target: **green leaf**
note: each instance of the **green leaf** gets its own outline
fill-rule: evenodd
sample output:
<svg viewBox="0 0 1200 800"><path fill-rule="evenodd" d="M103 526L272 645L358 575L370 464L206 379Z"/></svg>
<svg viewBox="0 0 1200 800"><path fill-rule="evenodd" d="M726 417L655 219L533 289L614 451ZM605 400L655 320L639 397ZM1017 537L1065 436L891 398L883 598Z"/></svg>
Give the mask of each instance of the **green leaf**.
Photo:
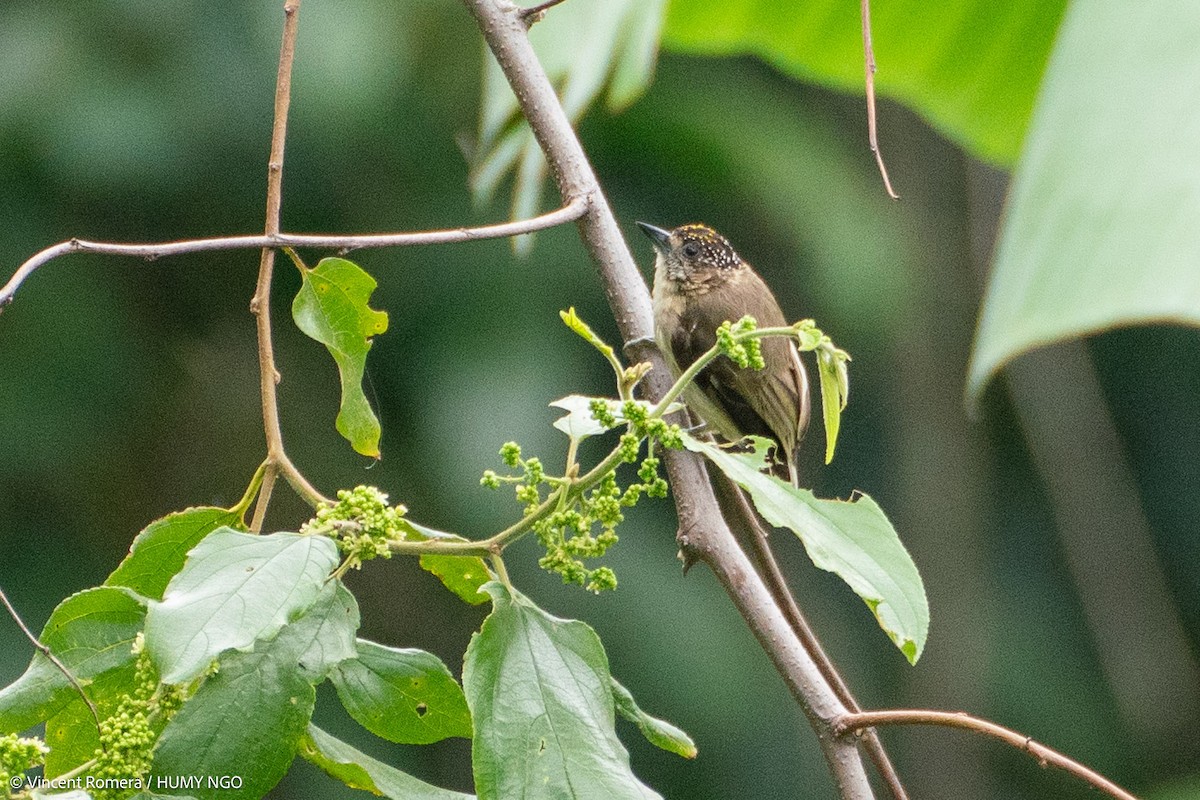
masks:
<svg viewBox="0 0 1200 800"><path fill-rule="evenodd" d="M293 319L303 332L326 346L337 364L341 377L342 399L335 427L360 454L378 458L381 429L363 391L362 384L367 354L372 344L371 337L386 332L388 325L388 313L371 309L367 303L377 284L371 276L351 261L340 258L325 258L313 269L302 269L302 285L293 303Z"/></svg>
<svg viewBox="0 0 1200 800"><path fill-rule="evenodd" d="M351 787L398 800L474 800L474 796L435 787L368 756L310 723L300 746L300 755L333 777Z"/></svg>
<svg viewBox="0 0 1200 800"><path fill-rule="evenodd" d="M698 750L694 742L688 734L670 723L649 715L638 706L631 692L614 678L611 682L616 711L625 719L635 724L647 741L659 748L690 759L695 758L698 754Z"/></svg>
<svg viewBox="0 0 1200 800"><path fill-rule="evenodd" d="M301 619L306 623L293 633L299 637L308 635L307 645L297 660L297 665L301 673L315 684L324 680L337 665L357 656L356 633L360 623L359 607L353 594L339 581L329 581L317 599ZM293 627L299 625L299 620L293 623Z"/></svg>
<svg viewBox="0 0 1200 800"><path fill-rule="evenodd" d="M969 369L968 398L976 401L990 377L1018 354L1050 343L1124 325L1167 322L1200 325L1200 219L1200 150L1194 145L1197 126L1194 104L1181 100L1200 94L1200 50L1194 44L1200 25L1200 7L1193 3L1119 1L1073 4L1064 20L1022 158L1014 178Z"/></svg>
<svg viewBox="0 0 1200 800"><path fill-rule="evenodd" d="M224 527L208 535L189 554L184 568L170 581L162 602L152 605L146 619L146 644L164 683L175 684L189 681L201 673L220 652L230 648L248 650L256 640L268 638L314 603L339 560L335 544L326 537L279 533L266 536L248 535Z"/></svg>
<svg viewBox="0 0 1200 800"><path fill-rule="evenodd" d="M552 423L554 427L572 438L580 441L591 436L602 434L608 430L595 419L591 410L591 403L598 399L604 402L619 426L627 422L623 407L623 403L609 398L601 398L578 395L569 395L549 403L549 406L562 409L569 413ZM685 406L679 403L672 403L663 414L670 414L680 410Z"/></svg>
<svg viewBox="0 0 1200 800"><path fill-rule="evenodd" d="M1066 5L1065 0L1017 0L1005 3L971 0L934 4L919 0L892 0L872 6L872 35L877 64L876 89L880 96L894 98L913 108L944 133L982 159L1007 166L1017 158L1057 27ZM864 91L864 58L859 4L826 0L735 0L718 3L701 0L672 0L663 36L667 49L690 54L721 55L754 54L793 77L860 94ZM904 144L890 140L885 126L880 137L885 154ZM866 123L862 130L863 156L868 157Z"/></svg>
<svg viewBox="0 0 1200 800"><path fill-rule="evenodd" d="M106 580L105 585L127 587L146 597L160 600L169 581L183 566L188 551L209 533L221 527L241 528L240 513L226 509L207 507L196 507L173 513L151 523L135 538L129 554Z"/></svg>
<svg viewBox="0 0 1200 800"><path fill-rule="evenodd" d="M844 351L829 346L816 349L822 399L822 408L826 439L825 464L830 463L833 458L840 427L840 416L848 401L848 371L846 365L849 357Z"/></svg>
<svg viewBox="0 0 1200 800"><path fill-rule="evenodd" d="M753 452L734 453L683 434L686 449L704 454L731 479L748 491L757 511L772 525L786 527L797 534L814 564L841 577L868 605L882 628L911 663L916 664L928 636L929 609L919 572L891 524L877 504L864 493L851 501L817 499L813 494L760 471L765 464L766 451L774 443L762 437L747 437Z"/></svg>
<svg viewBox="0 0 1200 800"><path fill-rule="evenodd" d="M120 681L109 691L103 691L111 685L97 681L100 676L132 667L135 660L132 649L137 633L142 629L146 613L145 601L126 589L114 587L95 587L68 597L53 610L39 638L87 689L91 697L98 702L111 693L121 694ZM78 693L59 669L38 651L25 672L14 682L0 691L0 732L20 732L49 718L77 697ZM77 700L79 707L87 711L81 700Z"/></svg>
<svg viewBox="0 0 1200 800"><path fill-rule="evenodd" d="M605 342L578 315L573 306L565 311L560 311L560 317L564 323L570 329L594 347L603 355L610 359L616 356L612 347Z"/></svg>
<svg viewBox="0 0 1200 800"><path fill-rule="evenodd" d="M422 650L393 648L360 639L357 643L358 657L341 662L330 676L343 705L353 718L373 733L389 741L408 744L427 744L451 737L471 738L471 719L462 690L446 666L435 656Z"/></svg>
<svg viewBox="0 0 1200 800"><path fill-rule="evenodd" d="M422 554L419 560L420 566L438 578L443 585L465 602L472 605L480 605L488 601L488 596L479 589L492 578L481 558L473 556L460 556L436 554Z"/></svg>
<svg viewBox="0 0 1200 800"><path fill-rule="evenodd" d="M221 656L219 670L208 678L167 724L156 745L151 778L170 776L239 776L243 784L223 789L205 784L189 788L199 800L257 800L273 787L285 773L297 751L312 714L316 695L314 685L329 666L310 662L316 652L335 659L339 649L325 646L314 648L314 643L339 637L330 630L347 625L345 609L348 592L338 583L329 581L308 613L281 629L273 639L258 641L250 652L228 651Z"/></svg>
<svg viewBox="0 0 1200 800"><path fill-rule="evenodd" d="M420 566L435 576L451 591L468 604L479 605L488 601L488 595L479 592L480 587L493 578L482 558L475 556L461 556L434 554L423 554L419 560ZM409 539L420 541L431 540L468 542L464 537L424 526L405 518L400 523Z"/></svg>
<svg viewBox="0 0 1200 800"><path fill-rule="evenodd" d="M558 87L563 108L573 123L579 120L606 88L609 109L616 111L633 102L648 87L653 71L665 0L574 0L550 10L530 31L530 39L550 80ZM485 60L479 139L472 164L471 185L478 201L488 199L504 175L515 166L518 174L512 204L513 218L532 216L536 211L547 171L544 158L527 125L518 121L519 105L495 59L488 54Z"/></svg>
<svg viewBox="0 0 1200 800"><path fill-rule="evenodd" d="M614 704L607 658L598 637L586 623L554 618L520 595L513 596L504 586L494 581L485 587L493 597L494 609L470 643L464 660L464 688L474 723L473 760L476 788L481 800L496 798L561 798L609 800L659 797L632 774L627 753L616 737Z"/></svg>

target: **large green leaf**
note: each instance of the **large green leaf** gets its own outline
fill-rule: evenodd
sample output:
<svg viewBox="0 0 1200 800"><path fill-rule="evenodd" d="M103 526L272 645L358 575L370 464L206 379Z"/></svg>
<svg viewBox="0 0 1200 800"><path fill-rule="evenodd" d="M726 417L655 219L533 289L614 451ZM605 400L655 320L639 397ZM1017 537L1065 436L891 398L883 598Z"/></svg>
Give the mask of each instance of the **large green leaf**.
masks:
<svg viewBox="0 0 1200 800"><path fill-rule="evenodd" d="M173 776L236 776L241 782L224 788L205 782L186 788L200 800L258 800L283 776L300 746L315 704L314 680L332 664L304 663L314 654L313 642L331 637L330 617L343 617L342 602L335 599L342 587L336 582L329 582L309 612L282 629L273 639L257 642L251 652L228 652L221 657L219 671L207 678L164 728L155 749L150 786L158 778ZM337 648L319 648L316 652L333 653Z"/></svg>
<svg viewBox="0 0 1200 800"><path fill-rule="evenodd" d="M52 613L39 638L88 690L91 697L98 702L108 694L120 695L123 685L119 680L116 686L98 681L100 676L131 668L135 660L132 648L137 633L142 629L146 611L144 600L123 588L97 587L80 592L65 599ZM0 691L0 733L21 731L49 718L78 697L78 693L61 671L39 652L33 658L25 672L14 682ZM86 713L90 715L81 700L77 705Z"/></svg>
<svg viewBox="0 0 1200 800"><path fill-rule="evenodd" d="M266 536L247 535L227 528L210 533L189 554L184 568L169 582L163 601L152 605L146 619L146 645L164 683L182 683L198 676L220 652L230 648L249 649L257 639L269 638L292 619L313 605L339 559L335 544L326 537L279 533Z"/></svg>
<svg viewBox="0 0 1200 800"><path fill-rule="evenodd" d="M969 376L969 395L976 398L990 376L1007 361L1030 348L1116 326L1156 321L1200 324L1200 167L1200 116L1193 101L1200 93L1200 5L1185 3L1116 1L1074 4L1064 22L1016 176L984 305Z"/></svg>
<svg viewBox="0 0 1200 800"><path fill-rule="evenodd" d="M330 676L342 703L353 718L373 733L390 741L409 744L427 744L450 737L470 738L472 732L470 715L462 690L444 663L434 655L421 650L393 648L360 639L357 643L357 657L341 662Z"/></svg>
<svg viewBox="0 0 1200 800"><path fill-rule="evenodd" d="M477 791L481 800L520 798L535 800L539 798L614 800L659 797L632 774L627 753L616 737L614 703L606 653L594 631L582 622L555 618L495 581L485 587L493 597L494 609L468 647L464 662L464 687L474 723L473 764Z"/></svg>
<svg viewBox="0 0 1200 800"><path fill-rule="evenodd" d="M650 81L655 60L665 0L575 0L552 9L530 30L530 39L550 80L557 86L563 107L571 121L577 121L606 88L609 108L623 108L639 96ZM515 167L518 173L513 200L513 218L522 218L536 214L546 170L544 157L527 125L518 122L518 103L495 59L488 55L485 61L480 129L471 176L471 185L478 199L490 197L500 182Z"/></svg>
<svg viewBox="0 0 1200 800"><path fill-rule="evenodd" d="M878 67L876 92L909 105L978 157L1001 164L1013 163L1018 155L1065 0L1015 0L1003 3L974 0L934 3L917 0L889 0L872 6L873 40ZM716 3L705 0L671 0L663 36L665 48L682 52L713 55L756 54L790 75L836 88L861 93L864 85L864 61L859 4L842 0L732 0ZM884 151L893 151L903 143L888 139L886 128L882 133ZM866 126L863 122L863 149L866 154Z"/></svg>
<svg viewBox="0 0 1200 800"><path fill-rule="evenodd" d="M302 268L302 285L293 303L293 317L298 327L309 336L325 345L337 364L341 379L341 403L335 426L359 454L379 458L380 425L367 400L362 387L366 359L373 336L384 333L389 325L387 313L369 308L368 302L377 284L371 276L351 261L340 258L324 258L312 269Z"/></svg>
<svg viewBox="0 0 1200 800"><path fill-rule="evenodd" d="M220 527L240 527L240 513L226 509L209 507L196 507L173 513L151 523L135 538L129 554L104 583L110 586L124 586L152 599L161 599L168 582L183 566L189 550L208 534Z"/></svg>
<svg viewBox="0 0 1200 800"><path fill-rule="evenodd" d="M474 796L435 787L371 757L311 724L300 746L300 755L349 787L363 790L398 800L474 800Z"/></svg>
<svg viewBox="0 0 1200 800"><path fill-rule="evenodd" d="M763 472L767 450L773 443L763 437L747 437L753 448L749 453L732 452L714 444L704 443L684 434L683 443L690 451L702 453L750 495L755 507L768 523L792 530L800 539L814 564L841 577L868 605L879 624L911 663L917 662L928 636L929 608L920 574L887 517L873 500L864 494L851 501L817 499L813 494Z"/></svg>

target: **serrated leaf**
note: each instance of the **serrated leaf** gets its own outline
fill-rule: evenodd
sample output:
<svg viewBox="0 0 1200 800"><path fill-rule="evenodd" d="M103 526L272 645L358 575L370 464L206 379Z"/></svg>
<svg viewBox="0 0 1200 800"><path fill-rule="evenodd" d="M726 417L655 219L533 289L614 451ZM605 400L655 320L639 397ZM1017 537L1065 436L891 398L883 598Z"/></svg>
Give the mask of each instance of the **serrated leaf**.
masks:
<svg viewBox="0 0 1200 800"><path fill-rule="evenodd" d="M408 744L427 744L451 737L471 738L471 719L462 690L446 666L436 656L421 650L393 648L360 639L357 643L357 657L340 663L330 676L343 705L353 718L373 733L392 742Z"/></svg>
<svg viewBox="0 0 1200 800"><path fill-rule="evenodd" d="M873 44L878 68L875 83L879 96L892 97L912 107L936 127L986 161L1006 165L1016 161L1059 21L1066 6L1066 0L1017 0L1005 3L970 0L936 4L915 0L892 0L872 5ZM729 0L717 4L704 0L673 0L669 7L663 38L665 47L676 52L723 56L752 53L795 78L858 94L864 92L864 58L859 4L785 0ZM888 153L887 127L881 131L882 147ZM867 156L865 122L862 130L863 156Z"/></svg>
<svg viewBox="0 0 1200 800"><path fill-rule="evenodd" d="M474 796L435 787L365 754L310 723L301 744L300 755L333 777L351 787L398 800L474 800Z"/></svg>
<svg viewBox="0 0 1200 800"><path fill-rule="evenodd" d="M1200 325L1200 227L1191 222L1200 216L1200 150L1195 145L1196 111L1189 99L1200 93L1200 49L1194 45L1200 26L1200 7L1194 3L1122 2L1072 4L1061 27L1022 158L1013 180L973 350L967 388L968 399L976 403L986 383L1003 365L1026 351L1058 341L1130 324L1165 323Z"/></svg>
<svg viewBox="0 0 1200 800"><path fill-rule="evenodd" d="M208 507L196 507L173 513L153 522L140 532L133 542L130 552L104 583L109 586L125 586L146 597L159 600L169 581L183 566L188 552L209 533L221 527L241 529L239 513L227 509Z"/></svg>
<svg viewBox="0 0 1200 800"><path fill-rule="evenodd" d="M340 650L328 643L344 636L335 629L349 627L346 599L354 600L339 582L328 582L309 610L269 640L259 640L249 652L227 651L221 655L218 672L206 678L197 691L169 721L156 744L151 779L168 776L239 776L242 785L222 788L206 783L189 788L199 800L257 800L273 787L285 773L300 746L313 711L316 694L314 686L328 670L312 659L319 653L326 659L337 658Z"/></svg>
<svg viewBox="0 0 1200 800"><path fill-rule="evenodd" d="M91 697L98 702L106 698L105 684L96 684L100 676L132 667L135 660L132 649L137 633L142 629L146 613L145 601L126 589L115 587L95 587L65 598L53 611L39 638L85 687ZM14 682L0 691L0 732L19 732L51 717L78 697L78 693L59 669L39 652L35 654L25 672ZM119 680L112 692L123 695ZM81 700L78 707L87 710Z"/></svg>
<svg viewBox="0 0 1200 800"><path fill-rule="evenodd" d="M647 714L637 704L631 692L614 678L611 684L617 712L623 717L636 725L647 741L659 748L690 759L695 758L698 754L698 750L694 742L688 734L670 723Z"/></svg>
<svg viewBox="0 0 1200 800"><path fill-rule="evenodd" d="M645 89L652 76L663 15L664 0L575 0L549 10L530 31L530 38L544 70L558 90L563 107L571 121L577 122L608 86L607 103L615 111L633 102ZM471 187L477 198L488 196L504 175L516 166L518 176L512 204L514 218L532 216L540 205L540 194L547 173L544 157L526 124L517 122L519 105L496 61L489 53L485 58L478 145L471 169ZM520 247L528 249L529 237L520 237Z"/></svg>
<svg viewBox="0 0 1200 800"><path fill-rule="evenodd" d="M366 357L371 345L371 337L386 332L388 325L388 313L371 309L367 303L377 284L371 276L351 261L340 258L324 258L313 269L302 269L302 285L293 303L293 317L298 327L309 336L325 345L337 364L341 379L341 403L335 426L359 454L378 458L381 429L362 388Z"/></svg>
<svg viewBox="0 0 1200 800"><path fill-rule="evenodd" d="M583 622L555 618L495 581L485 587L493 597L494 609L470 643L464 660L464 687L474 724L473 761L476 789L481 800L521 797L530 800L545 798L583 800L615 800L659 797L631 773L628 755L614 733L615 713L607 658L597 635Z"/></svg>
<svg viewBox="0 0 1200 800"><path fill-rule="evenodd" d="M189 554L183 569L169 582L163 601L152 605L146 619L146 646L164 683L174 684L188 681L200 674L219 653L230 648L248 650L257 639L269 638L314 603L339 560L335 544L326 537L279 533L266 536L247 535L227 528L210 533Z"/></svg>
<svg viewBox="0 0 1200 800"><path fill-rule="evenodd" d="M762 437L746 437L753 449L750 453L734 453L684 434L683 443L690 451L702 453L736 483L746 489L759 513L772 525L785 527L797 534L814 564L841 577L866 603L885 632L914 665L924 648L928 633L929 608L919 572L888 519L876 503L864 493L851 501L817 499L813 494L760 471L772 442Z"/></svg>

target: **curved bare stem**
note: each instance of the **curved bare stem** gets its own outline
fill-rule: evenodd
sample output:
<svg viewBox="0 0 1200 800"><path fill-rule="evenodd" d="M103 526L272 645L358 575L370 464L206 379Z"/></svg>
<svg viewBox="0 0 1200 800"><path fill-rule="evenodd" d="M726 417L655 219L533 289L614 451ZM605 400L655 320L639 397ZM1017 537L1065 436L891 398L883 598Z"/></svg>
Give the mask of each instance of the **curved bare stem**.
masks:
<svg viewBox="0 0 1200 800"><path fill-rule="evenodd" d="M75 253L87 253L141 258L150 261L165 257L202 252L285 247L331 249L343 254L359 249L447 244L508 237L543 230L577 220L588 211L588 196L578 196L559 209L528 219L490 225L425 231L370 234L299 234L280 232L250 235L203 238L156 243L113 243L72 239L43 249L22 263L10 279L0 290L0 311L10 302L25 280L44 265L60 257Z"/></svg>
<svg viewBox="0 0 1200 800"><path fill-rule="evenodd" d="M995 738L1030 755L1043 767L1056 767L1069 773L1117 800L1138 800L1135 796L1098 773L1061 753L1022 734L989 721L965 713L918 709L901 709L848 713L834 721L833 733L840 738L849 733L886 725L928 725L959 728Z"/></svg>
<svg viewBox="0 0 1200 800"><path fill-rule="evenodd" d="M52 651L36 637L24 622L2 589L0 589L0 601L5 607L12 618L33 646L47 658L67 679L90 711L98 731L100 731L101 721L96 707L92 701L86 694L82 686L76 677Z"/></svg>

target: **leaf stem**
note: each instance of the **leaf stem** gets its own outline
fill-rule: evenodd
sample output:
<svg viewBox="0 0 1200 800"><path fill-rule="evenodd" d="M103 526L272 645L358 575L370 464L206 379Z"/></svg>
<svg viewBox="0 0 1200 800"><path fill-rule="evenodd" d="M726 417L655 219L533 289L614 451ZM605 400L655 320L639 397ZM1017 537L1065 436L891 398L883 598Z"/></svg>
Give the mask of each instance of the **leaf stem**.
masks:
<svg viewBox="0 0 1200 800"><path fill-rule="evenodd" d="M264 460L255 471L242 497L229 511L238 514L242 524L245 525L245 515L262 485L265 472L268 466L268 462Z"/></svg>

